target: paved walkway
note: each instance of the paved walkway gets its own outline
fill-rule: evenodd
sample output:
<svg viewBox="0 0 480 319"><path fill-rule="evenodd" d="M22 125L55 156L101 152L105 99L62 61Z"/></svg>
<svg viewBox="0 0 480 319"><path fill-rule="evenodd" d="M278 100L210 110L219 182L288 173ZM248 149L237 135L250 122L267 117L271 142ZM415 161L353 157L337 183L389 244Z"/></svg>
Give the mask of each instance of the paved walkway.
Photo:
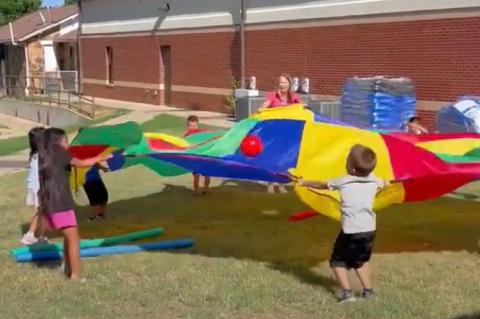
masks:
<svg viewBox="0 0 480 319"><path fill-rule="evenodd" d="M196 111L177 108L139 103L128 102L96 98L96 103L106 107L128 109L133 111L129 113L99 124L100 125L113 125L129 121L133 121L139 123L143 123L161 114L168 114L179 117L186 118L190 115L194 115L198 116L203 124L227 128L231 127L234 123L227 115L219 113L204 111ZM28 156L28 149L21 152L7 156L0 157L0 176L6 174L20 171L26 168ZM7 117L13 119L6 119L6 122L15 120L15 125L12 126L18 127L18 136L24 135L33 127L39 124L28 121L5 115L0 114L0 124L2 124L1 119Z"/></svg>
<svg viewBox="0 0 480 319"><path fill-rule="evenodd" d="M28 133L29 130L34 127L39 126L39 124L35 122L4 114L0 112L0 139L2 139L14 137L23 136Z"/></svg>
<svg viewBox="0 0 480 319"><path fill-rule="evenodd" d="M228 115L220 113L205 111L200 111L190 110L172 107L139 103L119 101L99 98L94 99L98 105L113 108L119 108L132 110L132 112L128 114L101 124L116 124L128 121L135 121L139 123L142 123L161 114L169 114L175 116L186 118L190 115L195 115L199 117L202 123L209 125L227 128L231 127L235 123Z"/></svg>

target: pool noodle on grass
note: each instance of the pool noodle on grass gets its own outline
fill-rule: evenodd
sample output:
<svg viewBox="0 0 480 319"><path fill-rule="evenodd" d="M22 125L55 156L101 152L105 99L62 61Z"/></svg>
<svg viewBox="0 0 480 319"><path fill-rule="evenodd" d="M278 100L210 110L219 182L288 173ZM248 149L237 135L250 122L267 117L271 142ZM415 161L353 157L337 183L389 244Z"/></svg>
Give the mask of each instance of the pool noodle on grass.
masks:
<svg viewBox="0 0 480 319"><path fill-rule="evenodd" d="M159 236L163 234L164 230L161 228L153 228L155 229L150 229L121 235L103 238L95 239L88 239L80 241L80 249L108 246L122 243L132 241ZM63 243L59 243L45 244L37 244L26 246L19 247L12 249L10 253L12 256L16 256L20 254L25 254L34 252L53 251L59 251L63 250Z"/></svg>
<svg viewBox="0 0 480 319"><path fill-rule="evenodd" d="M194 245L194 241L188 237L184 239L157 242L134 245L124 245L101 247L88 248L80 250L80 257L86 258L89 257L96 257L108 255L124 254L156 250L166 250L188 248ZM20 254L15 256L17 262L22 263L36 261L40 261L57 260L62 258L62 252L57 250L58 251L42 251Z"/></svg>

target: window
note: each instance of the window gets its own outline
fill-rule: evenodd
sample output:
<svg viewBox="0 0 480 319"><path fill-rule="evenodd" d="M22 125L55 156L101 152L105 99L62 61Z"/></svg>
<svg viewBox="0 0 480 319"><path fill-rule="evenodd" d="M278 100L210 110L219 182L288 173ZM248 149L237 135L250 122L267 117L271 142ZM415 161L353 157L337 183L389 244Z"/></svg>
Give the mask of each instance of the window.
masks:
<svg viewBox="0 0 480 319"><path fill-rule="evenodd" d="M107 46L106 49L106 80L107 84L113 84L113 51L111 47Z"/></svg>

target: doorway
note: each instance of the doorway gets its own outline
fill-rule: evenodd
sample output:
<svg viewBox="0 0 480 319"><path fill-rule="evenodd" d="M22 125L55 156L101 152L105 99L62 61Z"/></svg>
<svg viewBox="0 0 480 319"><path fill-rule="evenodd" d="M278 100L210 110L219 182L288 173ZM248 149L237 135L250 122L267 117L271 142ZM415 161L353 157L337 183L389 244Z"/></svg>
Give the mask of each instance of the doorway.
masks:
<svg viewBox="0 0 480 319"><path fill-rule="evenodd" d="M160 46L161 55L161 59L160 64L161 65L160 72L161 72L160 76L161 82L163 85L163 105L171 105L172 99L171 101L172 95L172 88L171 79L172 75L171 54L171 46Z"/></svg>

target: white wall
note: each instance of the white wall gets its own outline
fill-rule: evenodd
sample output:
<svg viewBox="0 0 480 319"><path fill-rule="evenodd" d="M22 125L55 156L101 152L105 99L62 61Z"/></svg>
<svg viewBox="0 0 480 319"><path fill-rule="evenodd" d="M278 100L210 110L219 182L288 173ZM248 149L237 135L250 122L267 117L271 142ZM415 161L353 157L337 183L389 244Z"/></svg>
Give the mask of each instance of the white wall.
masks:
<svg viewBox="0 0 480 319"><path fill-rule="evenodd" d="M230 26L239 23L240 1L232 0L171 0L167 1L161 0L84 0L82 3L82 32L85 34L140 31L166 30L183 28L221 26ZM166 2L170 2L170 11L166 12L159 9Z"/></svg>
<svg viewBox="0 0 480 319"><path fill-rule="evenodd" d="M40 42L43 48L44 58L44 71L47 72L57 71L58 69L58 64L55 52L52 41L48 41L42 40Z"/></svg>
<svg viewBox="0 0 480 319"><path fill-rule="evenodd" d="M231 26L239 23L240 6L241 0L83 0L82 33L87 34L127 32L210 27ZM480 0L319 0L315 1L289 0L245 0L247 5L247 23L251 24L287 21L353 17L386 14L407 14L413 12L420 12L457 9L480 8ZM168 2L170 3L170 11L166 13L158 8Z"/></svg>
<svg viewBox="0 0 480 319"><path fill-rule="evenodd" d="M290 0L248 0L249 7L247 11L247 23L260 23L297 20L320 19L354 17L371 15L420 12L454 9L480 8L480 0L389 0L330 0L312 1Z"/></svg>
<svg viewBox="0 0 480 319"><path fill-rule="evenodd" d="M60 29L59 34L62 35L63 35L72 31L78 29L78 15L75 15L75 16L68 20L64 22L60 25Z"/></svg>

